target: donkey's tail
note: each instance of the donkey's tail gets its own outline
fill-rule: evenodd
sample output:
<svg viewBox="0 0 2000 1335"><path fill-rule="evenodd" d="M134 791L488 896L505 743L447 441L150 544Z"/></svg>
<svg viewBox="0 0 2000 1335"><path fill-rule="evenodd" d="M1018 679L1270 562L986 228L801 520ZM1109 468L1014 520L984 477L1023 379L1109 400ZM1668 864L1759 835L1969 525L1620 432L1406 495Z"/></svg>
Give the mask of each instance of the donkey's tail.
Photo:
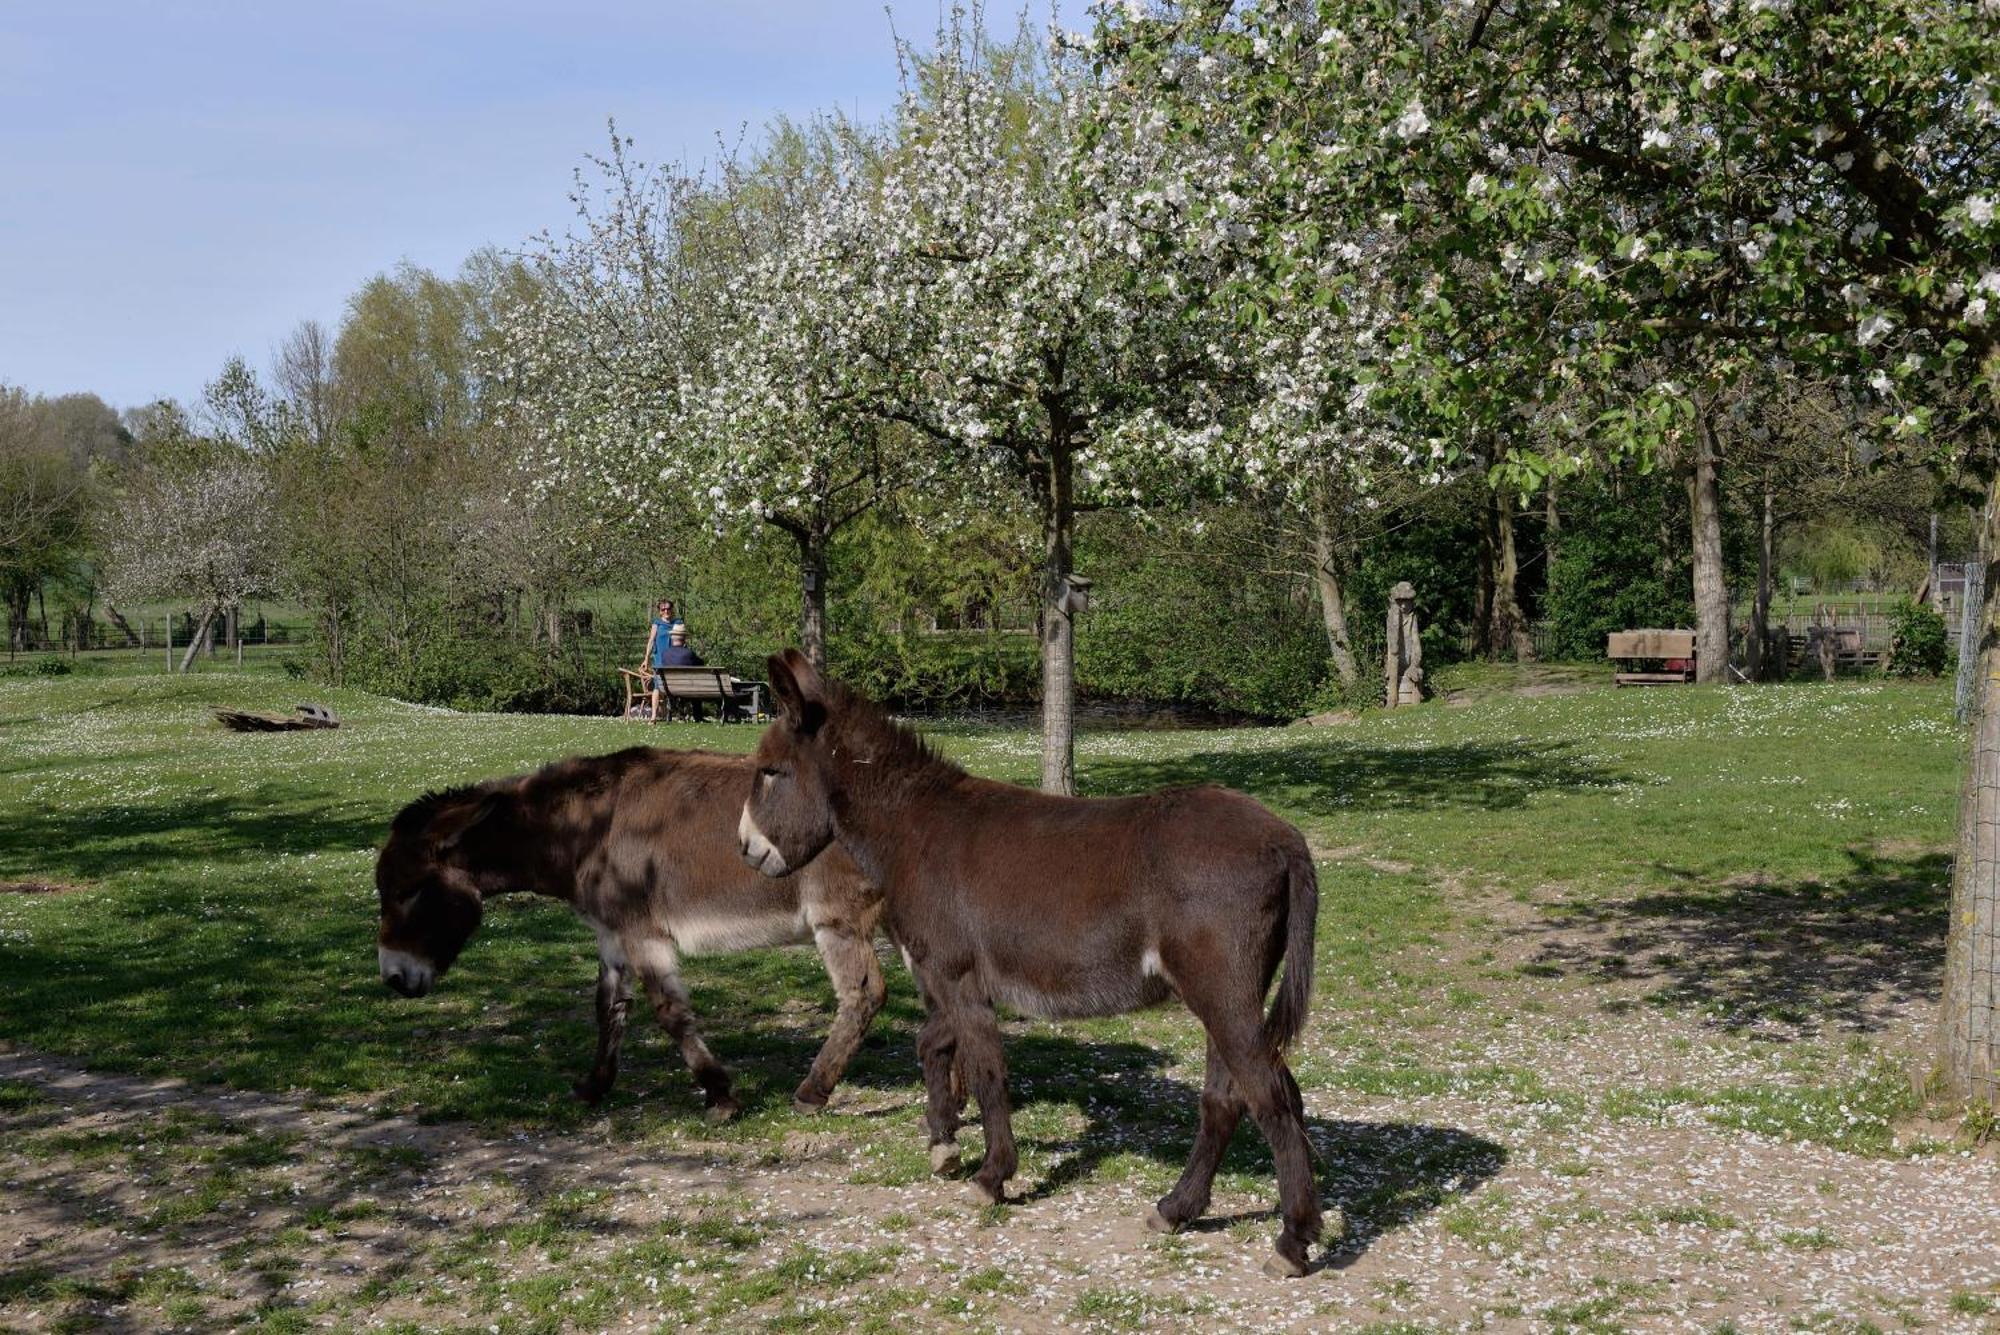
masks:
<svg viewBox="0 0 2000 1335"><path fill-rule="evenodd" d="M1309 1008L1314 961L1318 892L1316 869L1303 843L1295 838L1284 854L1287 885L1286 932L1283 975L1263 1027L1265 1042L1272 1051L1279 1052L1288 1047L1304 1028Z"/></svg>

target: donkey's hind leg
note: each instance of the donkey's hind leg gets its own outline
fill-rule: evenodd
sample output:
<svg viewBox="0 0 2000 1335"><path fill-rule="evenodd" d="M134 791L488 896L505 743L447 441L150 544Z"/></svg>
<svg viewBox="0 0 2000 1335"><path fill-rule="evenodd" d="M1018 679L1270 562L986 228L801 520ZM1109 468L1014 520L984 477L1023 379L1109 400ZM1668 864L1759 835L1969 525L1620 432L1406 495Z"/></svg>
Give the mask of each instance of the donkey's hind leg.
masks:
<svg viewBox="0 0 2000 1335"><path fill-rule="evenodd" d="M677 1043L692 1074L703 1091L709 1121L728 1121L740 1112L726 1069L716 1060L696 1030L688 995L678 975L678 955L669 941L649 937L643 941L628 941L625 948L641 977L659 1023Z"/></svg>
<svg viewBox="0 0 2000 1335"><path fill-rule="evenodd" d="M1283 1227L1276 1243L1276 1253L1263 1268L1272 1277L1296 1277L1306 1273L1309 1247L1319 1240L1322 1223L1318 1188L1311 1169L1310 1152L1304 1129L1302 1101L1285 1061L1263 1039L1258 992L1246 989L1233 994L1197 991L1183 996L1208 1031L1211 1053L1219 1054L1226 1065L1231 1085L1271 1147L1277 1174ZM1204 1131L1208 1128L1204 1103Z"/></svg>
<svg viewBox="0 0 2000 1335"><path fill-rule="evenodd" d="M1212 1037L1208 1042L1205 1084L1200 1099L1200 1122L1196 1140L1184 1172L1172 1190L1160 1200L1146 1222L1154 1232L1171 1233L1204 1214L1209 1203L1214 1175L1244 1112L1244 1103L1234 1089L1225 1063Z"/></svg>
<svg viewBox="0 0 2000 1335"><path fill-rule="evenodd" d="M631 996L629 967L621 954L601 952L595 1003L597 1026L597 1046L591 1073L572 1085L575 1096L586 1104L595 1105L606 1096L615 1082L619 1056L626 1027Z"/></svg>
<svg viewBox="0 0 2000 1335"><path fill-rule="evenodd" d="M1254 1027L1255 1043L1229 1054L1232 1078L1245 1099L1250 1113L1272 1148L1277 1174L1283 1227L1276 1244L1276 1254L1266 1262L1265 1272L1274 1277L1296 1277L1306 1273L1309 1247L1319 1240L1322 1226L1318 1188L1312 1172L1297 1086L1282 1057L1266 1048Z"/></svg>
<svg viewBox="0 0 2000 1335"><path fill-rule="evenodd" d="M838 1009L832 1028L793 1100L795 1110L804 1114L821 1111L886 999L886 985L871 942L866 933L857 935L850 927L829 925L817 927L814 938L836 993Z"/></svg>

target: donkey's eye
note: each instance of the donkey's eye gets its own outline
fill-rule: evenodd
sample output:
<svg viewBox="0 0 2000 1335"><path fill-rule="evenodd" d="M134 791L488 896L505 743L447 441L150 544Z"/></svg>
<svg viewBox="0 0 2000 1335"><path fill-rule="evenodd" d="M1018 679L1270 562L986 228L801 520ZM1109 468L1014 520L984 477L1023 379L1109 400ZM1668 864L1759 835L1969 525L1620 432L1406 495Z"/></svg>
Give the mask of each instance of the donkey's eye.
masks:
<svg viewBox="0 0 2000 1335"><path fill-rule="evenodd" d="M767 779L781 777L783 772L780 768L773 766L760 766L758 772L760 776Z"/></svg>

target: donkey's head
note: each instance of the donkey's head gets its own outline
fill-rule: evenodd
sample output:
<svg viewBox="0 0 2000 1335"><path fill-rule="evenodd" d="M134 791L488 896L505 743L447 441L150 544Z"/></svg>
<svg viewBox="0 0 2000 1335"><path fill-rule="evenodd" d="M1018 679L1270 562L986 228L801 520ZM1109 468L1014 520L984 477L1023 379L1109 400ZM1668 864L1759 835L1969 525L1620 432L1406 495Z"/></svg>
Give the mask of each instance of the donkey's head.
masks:
<svg viewBox="0 0 2000 1335"><path fill-rule="evenodd" d="M797 649L768 659L769 680L780 715L764 733L754 757L757 766L739 822L739 842L746 860L767 876L780 877L808 863L834 838L831 776L825 744L830 702L827 684Z"/></svg>
<svg viewBox="0 0 2000 1335"><path fill-rule="evenodd" d="M376 876L380 906L378 961L384 984L405 997L423 997L448 969L481 921L483 897L463 857L462 842L467 834L494 813L500 795L469 788L422 797L399 813L377 863Z"/></svg>

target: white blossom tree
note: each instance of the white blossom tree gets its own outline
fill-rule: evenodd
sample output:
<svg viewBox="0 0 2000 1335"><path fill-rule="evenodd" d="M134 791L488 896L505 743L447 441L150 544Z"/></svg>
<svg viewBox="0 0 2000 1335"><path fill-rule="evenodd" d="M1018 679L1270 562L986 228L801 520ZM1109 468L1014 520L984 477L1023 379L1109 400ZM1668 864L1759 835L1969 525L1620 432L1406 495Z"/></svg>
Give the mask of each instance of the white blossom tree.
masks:
<svg viewBox="0 0 2000 1335"><path fill-rule="evenodd" d="M107 584L120 600L187 598L201 610L177 670L186 672L221 617L233 613L246 598L270 590L275 579L275 536L272 530L273 491L264 465L241 449L184 433L149 447L126 476L115 506L116 520L106 537Z"/></svg>
<svg viewBox="0 0 2000 1335"><path fill-rule="evenodd" d="M1997 461L1938 429L1957 387L2000 379L1993 335L2000 270L1993 163L2000 154L1993 51L2000 48L2000 5L1991 0L1883 0L1863 6L1820 0L1552 0L1521 5L1384 0L1310 4L1191 2L1108 15L1098 42L1127 75L1197 122L1203 107L1184 93L1187 66L1241 72L1230 98L1210 103L1246 126L1250 179L1312 203L1310 225L1337 239L1392 222L1403 237L1388 398L1406 414L1444 422L1462 439L1501 428L1520 392L1544 383L1584 408L1594 437L1613 452L1677 450L1690 457L1701 615L1699 658L1712 676L1728 658L1719 565L1720 404L1736 381L1800 364L1843 379L1859 402L1877 401L1890 444L1935 453L1989 481L1989 514L2000 515ZM2000 942L2000 851L1980 835L2000 823L2000 700L1982 704L1962 818L1939 1067L1949 1090L2000 1098L2000 977L1979 967ZM2000 671L2000 599L1988 597L1981 679ZM1552 462L1534 450L1507 450L1509 468L1533 477ZM1265 301L1328 300L1317 283L1291 293L1265 281Z"/></svg>
<svg viewBox="0 0 2000 1335"><path fill-rule="evenodd" d="M639 164L617 137L600 166L602 193L578 186L580 232L543 246L537 267L543 293L510 331L500 372L515 402L515 419L540 441L538 486L600 497L641 527L695 515L718 534L761 523L784 533L797 546L801 589L800 642L813 662L825 662L828 555L835 536L897 485L899 432L877 413L858 373L855 289L870 271L865 195L872 170L866 137L838 121L802 127L779 124L762 152L747 165L730 156L708 174Z"/></svg>
<svg viewBox="0 0 2000 1335"><path fill-rule="evenodd" d="M1086 600L1072 562L1076 516L1095 507L1161 505L1232 473L1237 462L1222 445L1222 418L1236 358L1211 307L1193 299L1228 258L1229 210L1197 204L1213 172L1198 156L1177 148L1158 108L1133 100L1082 51L1057 40L1045 62L1027 40L996 48L961 11L947 20L932 54L905 53L912 73L872 211L874 255L860 337L878 412L921 433L974 495L1002 486L1031 503L1041 528L1042 786L1057 793L1074 791L1074 616Z"/></svg>

